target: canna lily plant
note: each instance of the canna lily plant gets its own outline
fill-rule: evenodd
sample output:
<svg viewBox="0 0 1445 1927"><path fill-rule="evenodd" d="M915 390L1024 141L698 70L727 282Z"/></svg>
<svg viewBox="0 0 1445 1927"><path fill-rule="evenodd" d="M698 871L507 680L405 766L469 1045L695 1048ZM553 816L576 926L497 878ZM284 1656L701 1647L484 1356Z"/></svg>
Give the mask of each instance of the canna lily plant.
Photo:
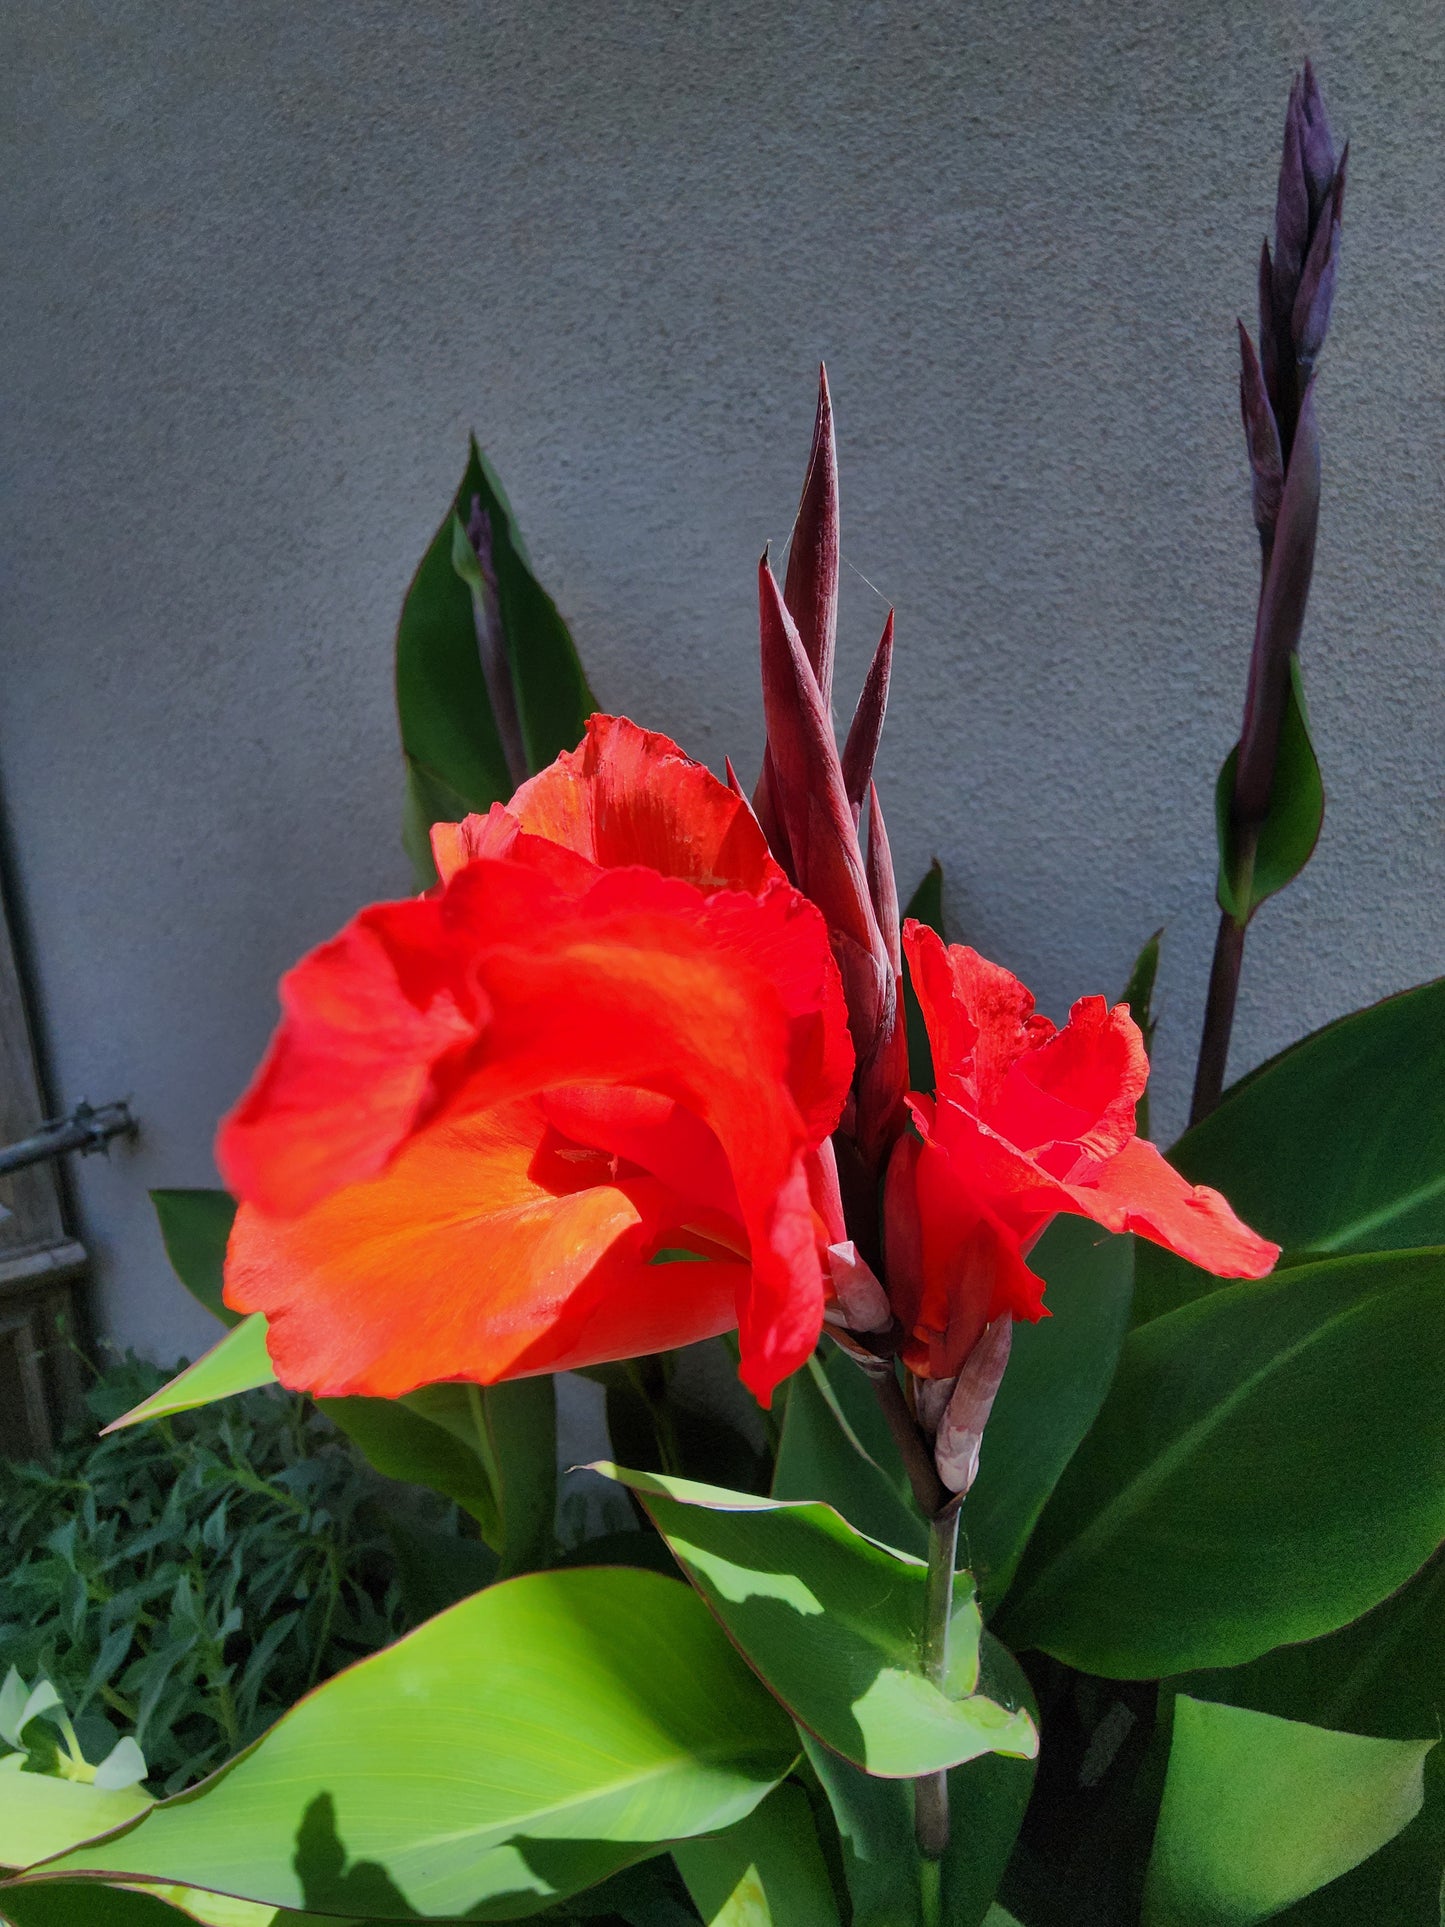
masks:
<svg viewBox="0 0 1445 1927"><path fill-rule="evenodd" d="M1056 1027L1013 973L942 931L936 874L903 908L874 774L894 657L891 614L840 748L832 716L841 529L832 407L825 375L783 584L765 554L757 575L767 748L752 797L634 719L598 712L560 617L531 572L506 500L477 451L404 606L396 664L417 895L368 907L285 976L273 1043L217 1139L226 1193L157 1193L166 1244L183 1279L231 1328L216 1348L123 1423L157 1417L270 1380L314 1397L381 1473L454 1502L467 1529L397 1538L438 1610L402 1641L326 1682L217 1775L171 1800L41 1772L18 1687L0 1725L0 1914L12 1922L285 1927L287 1921L625 1920L637 1927L1020 1927L1437 1921L1445 1857L1445 1783L1434 1751L1445 1640L1445 1117L1445 984L1428 984L1310 1036L1224 1094L1166 1157L1144 1129L1155 938L1118 1001L1086 994ZM1244 338L1244 414L1265 573L1243 740L1221 776L1221 892L1232 986L1248 920L1318 798L1295 665L1313 548L1319 460L1310 389L1333 284L1344 173L1308 69L1289 102L1276 255L1266 258L1262 356ZM604 1413L611 1455L557 1483L556 1375ZM1216 962L1201 1077L1228 1047Z"/></svg>

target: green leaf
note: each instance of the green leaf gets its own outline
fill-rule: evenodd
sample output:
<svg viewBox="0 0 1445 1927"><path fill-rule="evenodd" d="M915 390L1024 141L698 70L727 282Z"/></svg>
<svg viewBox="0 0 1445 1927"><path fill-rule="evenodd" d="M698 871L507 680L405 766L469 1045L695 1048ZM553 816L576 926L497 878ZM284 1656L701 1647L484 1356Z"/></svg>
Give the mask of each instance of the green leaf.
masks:
<svg viewBox="0 0 1445 1927"><path fill-rule="evenodd" d="M496 600L511 670L528 767L535 773L580 741L587 718L597 707L569 633L556 608L532 572L511 507L498 480L473 438L469 466L456 504L460 520L465 523L473 494L490 520ZM474 592L481 573L469 544L460 554Z"/></svg>
<svg viewBox="0 0 1445 1927"><path fill-rule="evenodd" d="M872 1778L805 1734L804 1745L832 1808L842 1842L845 1871L853 1902L852 1927L925 1927L919 1859L914 1838L914 1791L912 1782ZM942 1927L980 1927L1007 1864L1029 1799L1034 1773L1034 1761L987 1754L949 1771L951 1840L942 1868ZM1029 1685L1011 1655L985 1632L982 1645L983 1681L991 1692L1035 1711Z"/></svg>
<svg viewBox="0 0 1445 1927"><path fill-rule="evenodd" d="M119 1789L102 1789L88 1783L35 1772L0 1769L0 1867L19 1868L62 1852L126 1822L150 1807L150 1797L138 1785Z"/></svg>
<svg viewBox="0 0 1445 1927"><path fill-rule="evenodd" d="M1230 753L1220 771L1215 790L1216 824L1220 853L1217 895L1221 910L1237 920L1247 922L1262 902L1294 880L1312 855L1322 827L1325 801L1322 779L1310 735L1297 654L1291 655L1289 687L1282 719L1277 763L1266 819L1260 831L1252 865L1248 864L1233 831L1232 812L1238 744Z"/></svg>
<svg viewBox="0 0 1445 1927"><path fill-rule="evenodd" d="M1009 1362L983 1440L979 1473L961 1515L968 1562L976 1573L986 1612L1006 1593L1033 1528L1060 1477L1098 1413L1112 1382L1128 1326L1133 1284L1133 1239L1102 1233L1096 1225L1074 1217L1058 1217L1047 1230L1029 1260L1047 1284L1046 1303L1052 1315L1036 1324L1015 1323Z"/></svg>
<svg viewBox="0 0 1445 1927"><path fill-rule="evenodd" d="M211 1189L157 1189L150 1192L168 1258L180 1282L211 1314L227 1326L237 1326L242 1316L225 1305L222 1298L223 1271L226 1249L237 1206L228 1193Z"/></svg>
<svg viewBox="0 0 1445 1927"><path fill-rule="evenodd" d="M419 1393L402 1399L354 1397L318 1400L320 1408L378 1471L389 1478L433 1489L458 1504L476 1520L489 1544L496 1545L501 1537L500 1516L491 1480L474 1440L469 1444L427 1415ZM465 1387L434 1388L454 1395L465 1406Z"/></svg>
<svg viewBox="0 0 1445 1927"><path fill-rule="evenodd" d="M577 742L595 703L565 624L531 572L506 498L473 439L465 472L452 505L427 551L405 598L396 641L397 704L407 773L406 844L422 884L434 879L427 832L434 821L454 820L508 798L515 789L482 666L478 631L498 630L510 671L526 764L533 773ZM474 500L490 520L490 576L481 568L466 532Z"/></svg>
<svg viewBox="0 0 1445 1927"><path fill-rule="evenodd" d="M908 1045L910 1087L915 1090L929 1093L935 1088L931 1049L921 1007L913 990L910 973L905 969L904 976L905 1017ZM903 918L917 920L944 936L942 894L943 874L941 865L936 857L904 909Z"/></svg>
<svg viewBox="0 0 1445 1927"><path fill-rule="evenodd" d="M1083 1670L1110 1677L1151 1678L1195 1668L1238 1665L1277 1645L1328 1633L1364 1612L1408 1579L1445 1537L1445 1404L1438 1392L1445 1371L1445 1251L1337 1259L1239 1283L1138 1328L1127 1339L1111 1394L1041 1517L998 1626L1014 1647L1037 1646Z"/></svg>
<svg viewBox="0 0 1445 1927"><path fill-rule="evenodd" d="M108 1434L151 1419L184 1412L276 1381L267 1348L265 1315L255 1312L236 1325L215 1346L150 1397L105 1428Z"/></svg>
<svg viewBox="0 0 1445 1927"><path fill-rule="evenodd" d="M1176 1699L1168 1772L1145 1892L1144 1927L1251 1927L1356 1866L1394 1837L1421 1810L1423 1761L1435 1741L1393 1741L1337 1732L1230 1706L1210 1704L1181 1695Z"/></svg>
<svg viewBox="0 0 1445 1927"><path fill-rule="evenodd" d="M743 1820L723 1833L681 1844L673 1851L676 1863L706 1927L838 1927L838 1913L806 1796L798 1786L784 1783Z"/></svg>
<svg viewBox="0 0 1445 1927"><path fill-rule="evenodd" d="M275 1905L366 1918L511 1918L536 1911L677 1839L725 1827L743 1817L787 1773L797 1750L793 1729L747 1671L694 1594L674 1581L622 1568L534 1574L491 1587L317 1688L250 1749L199 1787L156 1806L131 1830L54 1862L54 1869L199 1885Z"/></svg>
<svg viewBox="0 0 1445 1927"><path fill-rule="evenodd" d="M871 1774L897 1778L937 1770L994 1750L1032 1758L1038 1738L1028 1713L1007 1707L977 1691L980 1621L969 1575L960 1575L952 1633L951 1676L946 1694L925 1677L920 1661L926 1569L923 1563L865 1538L827 1504L767 1500L657 1475L597 1466L637 1492L680 1564L759 1677L808 1731Z"/></svg>
<svg viewBox="0 0 1445 1927"><path fill-rule="evenodd" d="M1157 1020L1153 1008L1163 927L1156 930L1140 951L1124 990L1123 999L1141 1033L1147 1055L1152 1056ZM1149 1093L1147 1087L1136 1104L1136 1127L1139 1136L1148 1137L1150 1129Z"/></svg>
<svg viewBox="0 0 1445 1927"><path fill-rule="evenodd" d="M91 1881L46 1881L0 1887L0 1909L14 1927L186 1927L187 1922L200 1923L200 1927L348 1927L335 1916L303 1914L189 1888L167 1886L158 1888L114 1887Z"/></svg>
<svg viewBox="0 0 1445 1927"><path fill-rule="evenodd" d="M1175 1684L1195 1697L1382 1738L1413 1739L1438 1728L1441 1680L1445 1678L1445 1556L1438 1554L1410 1583L1365 1615L1330 1636L1272 1651L1246 1666L1189 1675ZM1363 1920L1389 1921L1392 1927L1440 1927L1440 1895L1445 1867L1445 1762L1437 1752L1425 1764L1425 1809L1391 1844L1354 1872L1281 1917L1302 1927L1351 1927Z"/></svg>
<svg viewBox="0 0 1445 1927"><path fill-rule="evenodd" d="M1440 979L1351 1014L1297 1043L1233 1087L1216 1110L1177 1142L1168 1157L1192 1181L1220 1189L1247 1223L1283 1246L1288 1259L1445 1244L1445 1107L1438 1099L1445 1082L1445 979ZM1154 1246L1140 1244L1136 1320L1152 1317L1219 1287L1219 1281Z"/></svg>
<svg viewBox="0 0 1445 1927"><path fill-rule="evenodd" d="M880 1419L866 1376L841 1349L831 1347L826 1362L815 1355L789 1383L783 1428L771 1493L778 1500L818 1500L833 1507L858 1531L879 1542L919 1557L926 1557L929 1530L913 1499L895 1449Z"/></svg>

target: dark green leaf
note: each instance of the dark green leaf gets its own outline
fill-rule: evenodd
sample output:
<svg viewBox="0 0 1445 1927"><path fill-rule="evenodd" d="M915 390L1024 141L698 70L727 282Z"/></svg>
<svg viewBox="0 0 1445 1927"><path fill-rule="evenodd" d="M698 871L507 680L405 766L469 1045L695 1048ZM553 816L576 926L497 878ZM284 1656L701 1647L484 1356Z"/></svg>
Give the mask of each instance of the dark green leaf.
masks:
<svg viewBox="0 0 1445 1927"><path fill-rule="evenodd" d="M1123 999L1142 1035L1146 1051L1152 1058L1157 1019L1153 1009L1153 999L1160 957L1160 947L1163 931L1161 926L1144 945L1135 962L1123 994ZM1136 1127L1139 1136L1148 1137L1150 1133L1150 1099L1147 1087L1136 1104Z"/></svg>
<svg viewBox="0 0 1445 1927"><path fill-rule="evenodd" d="M978 1477L962 1511L962 1530L969 1563L977 1575L985 1610L990 1610L1005 1594L1039 1515L1069 1461L1097 1415L1111 1384L1127 1329L1132 1291L1134 1240L1106 1234L1087 1220L1061 1216L1048 1228L1029 1260L1047 1284L1046 1303L1052 1315L1038 1324L1016 1323L1008 1366L984 1436Z"/></svg>
<svg viewBox="0 0 1445 1927"><path fill-rule="evenodd" d="M746 1818L723 1833L678 1845L673 1855L706 1927L794 1927L838 1927L838 1913L806 1796L798 1786L789 1783L779 1787Z"/></svg>
<svg viewBox="0 0 1445 1927"><path fill-rule="evenodd" d="M792 1727L752 1678L693 1593L675 1582L622 1568L531 1575L492 1587L325 1684L283 1718L256 1746L194 1792L156 1806L131 1830L55 1862L58 1872L89 1871L199 1884L267 1903L366 1918L515 1917L579 1890L670 1841L732 1825L786 1774L797 1749Z"/></svg>
<svg viewBox="0 0 1445 1927"><path fill-rule="evenodd" d="M1250 1927L1353 1868L1398 1834L1421 1809L1423 1760L1435 1741L1395 1741L1342 1733L1180 1695L1175 1701L1169 1767L1145 1892L1144 1927Z"/></svg>
<svg viewBox="0 0 1445 1927"><path fill-rule="evenodd" d="M931 1049L921 1009L913 989L909 972L904 970L905 1022L907 1028L910 1087L928 1094L935 1088ZM925 924L944 937L942 896L943 876L941 863L935 858L904 910L904 920L913 919Z"/></svg>
<svg viewBox="0 0 1445 1927"><path fill-rule="evenodd" d="M1445 1011L1445 978L1352 1013L1295 1044L1232 1088L1215 1111L1181 1138L1168 1156L1187 1177L1222 1190L1245 1221L1284 1247L1287 1259L1445 1244ZM1151 1245L1139 1245L1136 1320L1155 1316L1219 1286L1220 1281Z"/></svg>
<svg viewBox="0 0 1445 1927"><path fill-rule="evenodd" d="M320 1408L378 1471L393 1479L430 1488L453 1500L478 1521L484 1536L494 1546L501 1542L500 1518L491 1482L474 1440L469 1445L413 1405L416 1395L408 1399L387 1400L359 1397L319 1400ZM445 1387L465 1407L465 1387Z"/></svg>
<svg viewBox="0 0 1445 1927"><path fill-rule="evenodd" d="M1262 902L1292 881L1307 863L1317 843L1323 821L1325 797L1318 763L1310 736L1297 655L1291 655L1289 688L1283 713L1276 770L1267 813L1251 866L1234 833L1231 814L1239 746L1230 752L1217 779L1215 796L1220 858L1217 893L1222 911L1246 923Z"/></svg>
<svg viewBox="0 0 1445 1927"><path fill-rule="evenodd" d="M683 1568L750 1664L805 1728L869 1773L896 1778L940 1769L994 1750L1031 1758L1038 1742L1031 1718L978 1692L980 1622L969 1575L960 1575L952 1633L951 1673L946 1693L925 1677L920 1664L926 1568L921 1562L867 1540L828 1505L766 1500L663 1476L601 1467L637 1492Z"/></svg>
<svg viewBox="0 0 1445 1927"><path fill-rule="evenodd" d="M1445 1537L1445 1403L1438 1394L1445 1368L1445 1251L1344 1258L1234 1285L1136 1329L1126 1342L1111 1394L1039 1521L998 1628L1014 1647L1038 1646L1084 1671L1140 1679L1251 1660L1274 1646L1330 1632L1367 1610L1408 1579Z"/></svg>
<svg viewBox="0 0 1445 1927"><path fill-rule="evenodd" d="M226 1307L222 1298L224 1258L237 1204L225 1191L198 1189L158 1189L150 1192L169 1261L183 1285L214 1316L229 1327L239 1323L242 1316Z"/></svg>
<svg viewBox="0 0 1445 1927"><path fill-rule="evenodd" d="M397 703L408 779L405 840L421 883L434 879L427 833L432 823L482 811L511 795L515 785L483 673L479 633L500 640L510 671L526 764L533 773L576 742L595 703L564 623L532 574L506 499L473 440L459 489L409 588L398 629L396 652ZM475 503L486 519L491 551L484 571L466 533Z"/></svg>
<svg viewBox="0 0 1445 1927"><path fill-rule="evenodd" d="M789 1383L783 1430L771 1493L779 1500L819 1500L835 1508L862 1534L919 1557L927 1556L928 1528L913 1499L890 1437L877 1418L873 1395L865 1375L842 1350L832 1347L826 1361L815 1356Z"/></svg>

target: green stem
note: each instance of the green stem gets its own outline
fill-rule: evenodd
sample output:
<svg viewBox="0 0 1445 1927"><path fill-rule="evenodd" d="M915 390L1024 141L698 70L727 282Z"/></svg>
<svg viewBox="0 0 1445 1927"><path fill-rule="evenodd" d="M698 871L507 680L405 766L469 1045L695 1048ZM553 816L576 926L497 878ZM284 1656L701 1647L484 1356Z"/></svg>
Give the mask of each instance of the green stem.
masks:
<svg viewBox="0 0 1445 1927"><path fill-rule="evenodd" d="M961 1498L953 1498L931 1517L921 1660L925 1675L941 1692L946 1690ZM942 1771L919 1777L915 1782L915 1838L924 1862L941 1860L949 1845L950 1825L947 1772Z"/></svg>
<svg viewBox="0 0 1445 1927"><path fill-rule="evenodd" d="M924 1858L919 1863L919 1886L923 1927L943 1927L941 1861Z"/></svg>

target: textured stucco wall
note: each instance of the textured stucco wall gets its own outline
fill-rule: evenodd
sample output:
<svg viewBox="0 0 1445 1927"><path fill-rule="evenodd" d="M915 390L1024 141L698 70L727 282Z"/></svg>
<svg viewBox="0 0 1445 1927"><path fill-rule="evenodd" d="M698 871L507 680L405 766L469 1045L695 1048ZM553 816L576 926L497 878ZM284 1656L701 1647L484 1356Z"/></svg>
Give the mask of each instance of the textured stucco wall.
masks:
<svg viewBox="0 0 1445 1927"><path fill-rule="evenodd" d="M1166 923L1159 1113L1180 1121L1213 927L1211 777L1237 726L1256 567L1234 400L1233 315L1248 310L1291 67L1311 52L1353 156L1344 264L1321 396L1326 505L1305 656L1331 811L1308 877L1257 920L1233 1067L1445 963L1445 688L1440 637L1445 567L1445 12L1433 1L1015 0L1009 5L533 3L247 0L246 6L50 0L7 21L5 591L0 660L0 767L58 1096L134 1094L144 1145L76 1173L109 1330L161 1355L205 1336L164 1271L144 1187L211 1181L210 1134L268 1035L277 972L367 898L403 887L388 652L399 599L477 428L510 488L536 561L574 628L602 700L751 770L759 747L752 571L762 541L786 536L808 441L815 359L829 359L839 419L847 561L840 689L850 695L891 598L900 645L881 779L904 878L943 856L955 929L1027 975L1055 1014L1084 989L1118 990L1140 939Z"/></svg>

